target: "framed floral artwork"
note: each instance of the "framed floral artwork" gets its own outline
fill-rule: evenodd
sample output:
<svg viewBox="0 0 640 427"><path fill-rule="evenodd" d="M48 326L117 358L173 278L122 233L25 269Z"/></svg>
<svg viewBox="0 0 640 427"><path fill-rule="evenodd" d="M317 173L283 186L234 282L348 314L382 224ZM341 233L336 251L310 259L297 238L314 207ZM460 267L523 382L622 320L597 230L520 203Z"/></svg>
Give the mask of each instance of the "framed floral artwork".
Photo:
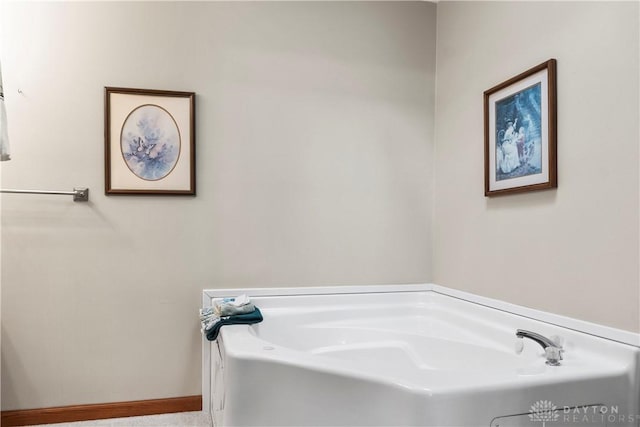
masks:
<svg viewBox="0 0 640 427"><path fill-rule="evenodd" d="M105 194L195 195L195 93L191 92L105 87Z"/></svg>
<svg viewBox="0 0 640 427"><path fill-rule="evenodd" d="M557 188L557 164L556 59L551 59L484 92L485 196L491 196L553 188Z"/></svg>

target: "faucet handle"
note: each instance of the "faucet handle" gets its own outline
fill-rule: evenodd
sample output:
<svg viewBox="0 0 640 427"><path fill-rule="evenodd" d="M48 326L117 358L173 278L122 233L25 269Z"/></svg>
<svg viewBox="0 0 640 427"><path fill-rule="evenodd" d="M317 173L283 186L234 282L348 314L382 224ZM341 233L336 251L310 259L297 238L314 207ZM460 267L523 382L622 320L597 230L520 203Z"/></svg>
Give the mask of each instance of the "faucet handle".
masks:
<svg viewBox="0 0 640 427"><path fill-rule="evenodd" d="M562 348L550 346L545 348L545 355L547 360L546 363L551 366L559 366L562 359Z"/></svg>
<svg viewBox="0 0 640 427"><path fill-rule="evenodd" d="M563 349L564 343L564 338L560 336L556 335L553 335L548 338L555 344L555 345L561 349Z"/></svg>

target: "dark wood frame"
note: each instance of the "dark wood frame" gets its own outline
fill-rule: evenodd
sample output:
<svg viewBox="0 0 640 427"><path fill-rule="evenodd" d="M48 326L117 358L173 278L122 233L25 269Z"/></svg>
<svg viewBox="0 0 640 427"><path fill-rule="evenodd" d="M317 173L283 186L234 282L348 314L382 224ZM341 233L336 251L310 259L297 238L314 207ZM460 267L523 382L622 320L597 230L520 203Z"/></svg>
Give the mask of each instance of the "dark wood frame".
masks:
<svg viewBox="0 0 640 427"><path fill-rule="evenodd" d="M485 147L484 159L485 181L485 196L489 197L492 196L557 188L557 95L556 72L556 59L551 59L514 77L484 92L484 133ZM548 163L546 166L549 172L548 181L546 182L495 190L490 190L490 174L495 172L490 170L490 139L492 135L490 135L490 96L494 93L502 90L510 86L543 70L547 70L548 130Z"/></svg>
<svg viewBox="0 0 640 427"><path fill-rule="evenodd" d="M196 195L196 178L195 171L196 167L195 156L195 92L189 92L141 89L113 87L105 87L104 137L105 137L104 155L105 161L105 194L134 195ZM189 118L190 138L188 142L190 149L190 155L188 159L190 172L190 177L189 188L184 190L173 190L125 189L120 189L112 188L111 175L112 171L111 146L111 94L115 94L113 93L137 96L137 95L148 96L173 97L188 98L190 111Z"/></svg>

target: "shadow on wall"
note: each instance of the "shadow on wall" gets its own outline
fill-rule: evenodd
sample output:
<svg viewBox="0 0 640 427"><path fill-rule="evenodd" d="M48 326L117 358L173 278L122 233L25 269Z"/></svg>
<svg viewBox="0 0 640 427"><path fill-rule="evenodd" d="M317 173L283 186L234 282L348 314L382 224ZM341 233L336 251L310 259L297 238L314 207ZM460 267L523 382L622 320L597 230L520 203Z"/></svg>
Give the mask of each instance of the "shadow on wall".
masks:
<svg viewBox="0 0 640 427"><path fill-rule="evenodd" d="M20 389L25 391L26 394L32 399L38 400L37 394L37 390L29 378L29 373L25 367L22 360L18 356L10 336L8 336L4 327L1 330L2 337L1 338L2 343L1 362L2 382L1 380L2 395L8 395L13 390L19 389L15 385L20 383ZM10 410L16 408L5 408L3 402L1 410ZM7 359L11 360L11 370L8 366Z"/></svg>
<svg viewBox="0 0 640 427"><path fill-rule="evenodd" d="M485 206L487 211L502 211L512 209L525 211L533 209L537 207L547 207L556 204L557 198L557 189L556 189L541 191L527 192L516 194L512 194L490 197L485 197Z"/></svg>

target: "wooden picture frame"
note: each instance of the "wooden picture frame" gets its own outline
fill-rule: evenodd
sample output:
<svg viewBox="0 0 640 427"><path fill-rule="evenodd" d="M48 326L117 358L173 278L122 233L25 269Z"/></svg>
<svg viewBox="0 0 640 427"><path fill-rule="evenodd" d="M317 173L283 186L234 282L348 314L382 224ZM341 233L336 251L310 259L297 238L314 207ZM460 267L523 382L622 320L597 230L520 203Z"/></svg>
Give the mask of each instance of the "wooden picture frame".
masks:
<svg viewBox="0 0 640 427"><path fill-rule="evenodd" d="M485 196L489 197L498 195L557 188L557 115L556 60L551 59L484 92L485 188Z"/></svg>
<svg viewBox="0 0 640 427"><path fill-rule="evenodd" d="M105 87L105 194L140 195L195 195L195 93L174 91Z"/></svg>

